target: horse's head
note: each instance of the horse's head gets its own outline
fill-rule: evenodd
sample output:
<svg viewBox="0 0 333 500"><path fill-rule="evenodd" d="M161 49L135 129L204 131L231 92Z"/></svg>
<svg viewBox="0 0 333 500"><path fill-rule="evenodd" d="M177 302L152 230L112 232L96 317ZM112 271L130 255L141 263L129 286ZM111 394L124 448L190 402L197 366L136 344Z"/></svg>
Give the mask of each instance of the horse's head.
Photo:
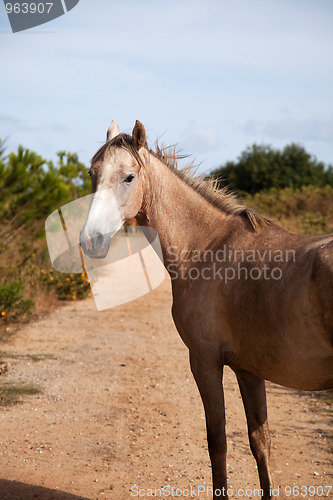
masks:
<svg viewBox="0 0 333 500"><path fill-rule="evenodd" d="M80 233L80 244L85 254L94 258L103 258L107 255L111 238L120 228L123 224L136 216L140 210L143 202L142 173L141 168L147 159L148 152L146 148L146 135L144 126L137 120L131 136L124 134L120 134L118 125L113 121L108 130L106 143L99 149L92 159L90 172L92 183L92 199L86 221Z"/></svg>

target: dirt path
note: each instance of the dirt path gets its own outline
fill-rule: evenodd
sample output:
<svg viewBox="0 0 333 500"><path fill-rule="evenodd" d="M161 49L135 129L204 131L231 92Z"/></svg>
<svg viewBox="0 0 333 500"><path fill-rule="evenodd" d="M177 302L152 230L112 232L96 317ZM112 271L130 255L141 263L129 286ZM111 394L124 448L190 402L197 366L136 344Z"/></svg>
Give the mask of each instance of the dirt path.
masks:
<svg viewBox="0 0 333 500"><path fill-rule="evenodd" d="M8 359L9 371L5 378L40 384L43 394L25 397L21 405L0 409L1 463L0 500L34 499L135 499L136 488L153 489L168 485L171 498L171 488L179 488L178 497L185 498L188 488L209 485L211 471L206 447L205 426L202 405L189 368L187 351L173 325L170 311L171 299L169 282L165 281L157 290L129 304L97 313L93 299L66 305L49 316L20 330L2 350L18 354L50 354L57 358L38 361L17 358ZM284 499L283 489L287 486L328 486L333 484L333 469L327 436L332 422L325 411L325 402L312 395L306 395L268 384L269 417L272 434L272 465L274 485L280 488L280 497ZM227 415L229 483L234 492L233 498L240 498L239 488L258 488L256 468L249 450L244 414L234 374L227 368L225 378ZM212 498L195 490L196 498ZM246 498L260 498L248 490ZM320 498L320 488L315 496L304 498ZM333 499L333 488L329 496Z"/></svg>

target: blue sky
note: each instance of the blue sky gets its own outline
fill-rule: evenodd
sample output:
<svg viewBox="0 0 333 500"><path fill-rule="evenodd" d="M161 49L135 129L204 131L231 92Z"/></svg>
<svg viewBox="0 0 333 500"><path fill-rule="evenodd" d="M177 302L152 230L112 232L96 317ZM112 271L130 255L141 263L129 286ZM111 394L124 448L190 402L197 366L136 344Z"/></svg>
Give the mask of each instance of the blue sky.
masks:
<svg viewBox="0 0 333 500"><path fill-rule="evenodd" d="M297 142L326 163L333 163L333 2L329 0L162 0L80 0L79 4L67 14L43 26L12 35L3 3L0 3L0 52L1 64L0 93L0 138L8 137L7 145L10 150L21 144L38 152L49 159L54 159L58 150L63 149L78 152L81 160L87 163L105 138L106 129L113 118L123 131L130 132L138 118L145 126L151 143L160 135L165 144L177 144L184 152L193 154L202 165L201 171L215 168L228 160L236 159L242 150L255 142L281 147L290 142Z"/></svg>

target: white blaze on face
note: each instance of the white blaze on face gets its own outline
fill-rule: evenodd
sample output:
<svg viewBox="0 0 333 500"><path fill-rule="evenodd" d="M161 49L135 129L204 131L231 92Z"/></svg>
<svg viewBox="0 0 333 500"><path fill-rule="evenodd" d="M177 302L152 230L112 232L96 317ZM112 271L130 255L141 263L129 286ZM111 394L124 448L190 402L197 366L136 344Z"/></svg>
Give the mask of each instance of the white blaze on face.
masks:
<svg viewBox="0 0 333 500"><path fill-rule="evenodd" d="M117 201L115 194L118 189L117 175L114 176L116 165L119 165L120 158L118 158L119 152L115 151L109 161L102 166L102 171L100 180L96 192L92 195L92 199L85 227L85 237L95 238L98 235L108 236L112 237L122 226L122 218L119 211L119 204L120 200ZM112 187L110 187L110 182L113 177Z"/></svg>
<svg viewBox="0 0 333 500"><path fill-rule="evenodd" d="M99 178L96 192L93 194L89 211L85 225L81 232L81 241L86 249L91 252L102 255L106 254L108 250L110 239L122 226L123 222L135 216L137 212L136 207L131 199L133 192L134 181L132 184L136 172L132 157L129 152L119 148L112 152L108 160L99 166ZM130 177L130 181L125 180Z"/></svg>
<svg viewBox="0 0 333 500"><path fill-rule="evenodd" d="M92 238L99 234L112 237L122 226L122 222L115 196L111 188L106 189L100 188L97 192L92 195L92 199L85 227L85 235Z"/></svg>

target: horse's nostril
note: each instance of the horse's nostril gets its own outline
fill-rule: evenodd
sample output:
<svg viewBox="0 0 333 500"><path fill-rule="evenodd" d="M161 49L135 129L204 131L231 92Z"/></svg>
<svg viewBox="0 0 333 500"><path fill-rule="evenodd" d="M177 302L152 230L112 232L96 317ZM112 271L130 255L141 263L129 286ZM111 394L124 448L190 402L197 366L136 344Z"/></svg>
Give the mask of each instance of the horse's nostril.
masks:
<svg viewBox="0 0 333 500"><path fill-rule="evenodd" d="M88 232L90 240L91 240L94 248L97 248L102 246L104 241L104 236L103 234L98 232L94 232L92 233Z"/></svg>
<svg viewBox="0 0 333 500"><path fill-rule="evenodd" d="M104 234L98 233L95 238L95 245L98 246L102 246L104 238L103 235Z"/></svg>

